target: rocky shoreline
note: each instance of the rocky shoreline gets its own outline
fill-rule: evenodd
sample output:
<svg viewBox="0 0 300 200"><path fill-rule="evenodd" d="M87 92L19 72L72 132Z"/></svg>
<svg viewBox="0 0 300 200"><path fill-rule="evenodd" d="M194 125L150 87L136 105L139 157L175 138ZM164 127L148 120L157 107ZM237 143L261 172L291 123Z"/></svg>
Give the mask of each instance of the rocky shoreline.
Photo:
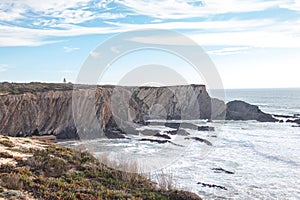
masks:
<svg viewBox="0 0 300 200"><path fill-rule="evenodd" d="M256 106L242 101L233 101L226 104L219 100L210 97L204 85L194 85L163 87L132 87L110 86L80 86L69 84L56 84L36 83L20 84L0 83L0 90L1 94L0 99L0 133L5 135L14 136L34 136L53 135L58 139L76 139L84 137L86 132L91 137L99 138L97 137L118 138L125 134L139 134L138 129L150 123L148 120L155 119L195 120L199 119L211 121L212 120L256 120L260 122L274 122L279 121L271 115L263 112ZM181 123L180 128L176 127L172 134L185 134L182 128L189 128L196 129L200 127L190 127L194 125ZM163 126L178 126L178 124L170 124L164 123ZM203 127L199 129L206 129L209 127ZM80 137L77 133L81 133Z"/></svg>

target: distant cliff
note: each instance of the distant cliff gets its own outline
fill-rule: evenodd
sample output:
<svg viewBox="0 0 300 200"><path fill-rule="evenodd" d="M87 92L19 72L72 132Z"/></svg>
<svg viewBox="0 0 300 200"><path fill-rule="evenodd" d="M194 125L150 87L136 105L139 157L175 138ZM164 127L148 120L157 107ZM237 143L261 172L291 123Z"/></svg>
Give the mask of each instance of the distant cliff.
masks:
<svg viewBox="0 0 300 200"><path fill-rule="evenodd" d="M51 134L55 135L59 138L76 138L79 132L81 138L87 133L96 137L105 134L112 134L114 130L120 130L126 133L134 133L137 126L150 119L183 119L187 120L198 119L225 119L226 107L224 102L210 97L204 85L194 85L163 87L132 87L110 86L93 86L65 84L49 84L39 83L19 84L1 83L0 88L0 133L5 135L16 136L44 135ZM258 109L254 109L254 114L252 107L247 104L246 108L239 102L239 106L234 106L230 104L229 108L242 108L242 112L235 110L231 111L227 109L228 114L227 119L240 120L257 119L254 117L259 116L258 121L273 121L272 116L265 114ZM244 117L250 113L251 117ZM246 114L245 109L250 111Z"/></svg>

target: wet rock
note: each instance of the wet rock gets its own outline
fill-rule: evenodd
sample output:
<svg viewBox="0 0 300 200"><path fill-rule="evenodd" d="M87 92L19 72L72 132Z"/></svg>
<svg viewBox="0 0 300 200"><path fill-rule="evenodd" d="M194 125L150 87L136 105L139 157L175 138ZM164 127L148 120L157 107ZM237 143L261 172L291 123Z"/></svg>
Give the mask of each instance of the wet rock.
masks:
<svg viewBox="0 0 300 200"><path fill-rule="evenodd" d="M141 134L147 136L152 136L160 133L159 132L158 130L149 129L145 129L145 130L140 131Z"/></svg>
<svg viewBox="0 0 300 200"><path fill-rule="evenodd" d="M230 174L234 174L234 172L229 171L222 168L212 168L212 171L213 169L215 173L223 173Z"/></svg>
<svg viewBox="0 0 300 200"><path fill-rule="evenodd" d="M199 129L199 126L191 123L185 122L180 123L178 122L165 122L167 123L161 122L149 122L148 125L155 126L163 126L174 129L186 128L188 129L197 130Z"/></svg>
<svg viewBox="0 0 300 200"><path fill-rule="evenodd" d="M214 127L208 126L199 126L198 129L198 131L214 131L215 130Z"/></svg>
<svg viewBox="0 0 300 200"><path fill-rule="evenodd" d="M209 141L205 139L197 137L187 137L184 139L189 140L190 140L190 139L204 143L209 146L212 146L212 143Z"/></svg>
<svg viewBox="0 0 300 200"><path fill-rule="evenodd" d="M178 132L178 130L168 130L170 131L165 131L165 133L173 135L176 135Z"/></svg>
<svg viewBox="0 0 300 200"><path fill-rule="evenodd" d="M175 130L165 131L165 133L173 135L176 135L187 136L191 134L186 131L187 130L182 129L178 129L180 130Z"/></svg>
<svg viewBox="0 0 300 200"><path fill-rule="evenodd" d="M300 124L300 119L295 119L297 120L288 120L285 122L294 123Z"/></svg>
<svg viewBox="0 0 300 200"><path fill-rule="evenodd" d="M119 130L106 130L105 132L105 136L109 139L124 139L126 138L124 134L125 133Z"/></svg>
<svg viewBox="0 0 300 200"><path fill-rule="evenodd" d="M158 133L154 135L154 136L166 139L171 139L171 137L165 134L162 134Z"/></svg>
<svg viewBox="0 0 300 200"><path fill-rule="evenodd" d="M185 122L184 122L180 124L180 128L185 128L195 130L199 129L198 128L198 126L194 124Z"/></svg>
<svg viewBox="0 0 300 200"><path fill-rule="evenodd" d="M292 127L300 127L300 125L292 125Z"/></svg>
<svg viewBox="0 0 300 200"><path fill-rule="evenodd" d="M241 101L235 100L237 101L232 101L228 103L227 102L226 115L226 120L255 120L261 122L274 122L278 121L278 120L272 117L272 115L262 112L256 105L252 105L243 101Z"/></svg>
<svg viewBox="0 0 300 200"><path fill-rule="evenodd" d="M177 135L186 136L190 135L190 133L183 129L179 129L177 132Z"/></svg>
<svg viewBox="0 0 300 200"><path fill-rule="evenodd" d="M125 134L130 135L139 135L140 130L139 132L137 129L141 128L141 125L130 122L126 122L128 121L124 122L123 122L118 125L118 128L122 130Z"/></svg>
<svg viewBox="0 0 300 200"><path fill-rule="evenodd" d="M209 184L200 182L196 183L200 185L203 187L216 188L224 190L228 190L226 187L213 184Z"/></svg>
<svg viewBox="0 0 300 200"><path fill-rule="evenodd" d="M181 123L178 123L168 122L164 124L164 126L174 129L179 129Z"/></svg>
<svg viewBox="0 0 300 200"><path fill-rule="evenodd" d="M296 118L300 118L300 114L294 114L293 117Z"/></svg>
<svg viewBox="0 0 300 200"><path fill-rule="evenodd" d="M284 115L275 114L272 116L276 117L285 118L296 118L292 115Z"/></svg>

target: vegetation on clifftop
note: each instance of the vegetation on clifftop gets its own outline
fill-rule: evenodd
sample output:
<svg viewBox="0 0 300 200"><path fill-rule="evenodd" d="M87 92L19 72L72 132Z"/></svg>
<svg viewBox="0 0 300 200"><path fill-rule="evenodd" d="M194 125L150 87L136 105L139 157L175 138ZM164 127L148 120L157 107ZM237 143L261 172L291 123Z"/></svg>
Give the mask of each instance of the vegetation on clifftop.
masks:
<svg viewBox="0 0 300 200"><path fill-rule="evenodd" d="M2 146L2 152L9 152L14 155L24 154L29 156L7 156L9 153L5 153L5 157L9 157L14 162L2 163L0 167L0 198L9 191L21 191L25 194L28 194L37 199L133 199L200 199L197 195L187 192L175 190L164 190L160 189L152 182L143 176L138 174L117 171L108 167L101 163L88 152L76 150L59 146L51 143L41 143L43 148L19 148Z"/></svg>
<svg viewBox="0 0 300 200"><path fill-rule="evenodd" d="M73 84L57 83L42 83L38 82L24 83L14 83L2 82L4 83L0 83L0 93L9 94L22 94L28 92L34 93L35 92L44 92L54 90L52 91L61 90L72 90L73 88Z"/></svg>

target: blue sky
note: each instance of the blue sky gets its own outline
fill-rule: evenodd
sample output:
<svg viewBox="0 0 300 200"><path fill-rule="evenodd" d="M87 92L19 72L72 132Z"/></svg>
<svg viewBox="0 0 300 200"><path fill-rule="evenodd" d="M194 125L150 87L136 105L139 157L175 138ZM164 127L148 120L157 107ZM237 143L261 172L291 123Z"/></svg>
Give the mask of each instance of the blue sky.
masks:
<svg viewBox="0 0 300 200"><path fill-rule="evenodd" d="M189 37L199 44L208 54L215 64L221 76L225 88L261 88L300 87L300 1L296 0L208 0L204 1L194 0L96 0L51 0L46 1L34 0L1 0L0 5L0 81L27 82L31 81L54 82L61 82L64 76L74 83L81 66L90 53L101 43L119 33L138 29L153 28L174 30ZM190 83L201 83L196 79L191 79Z"/></svg>

